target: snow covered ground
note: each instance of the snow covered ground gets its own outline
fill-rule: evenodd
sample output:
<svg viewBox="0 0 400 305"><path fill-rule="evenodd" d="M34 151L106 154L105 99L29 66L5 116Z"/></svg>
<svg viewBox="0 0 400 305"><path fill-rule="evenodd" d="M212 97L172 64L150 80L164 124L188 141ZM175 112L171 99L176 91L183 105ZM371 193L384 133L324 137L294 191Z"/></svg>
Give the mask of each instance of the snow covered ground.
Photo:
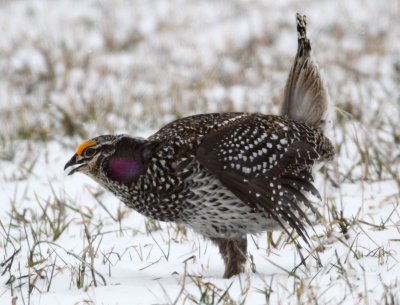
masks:
<svg viewBox="0 0 400 305"><path fill-rule="evenodd" d="M396 304L400 304L400 177L400 93L400 4L399 0L303 1L176 0L134 1L0 1L0 304ZM308 15L310 36L315 56L324 73L333 103L333 128L329 133L337 149L337 159L322 168L317 183L324 200L318 206L324 220L315 228L320 240L313 231L315 251L320 255L321 267L313 257L297 268L300 258L294 246L279 231L272 234L277 247L268 247L267 234L249 237L249 250L257 269L252 274L249 261L246 273L229 280L222 279L223 264L216 248L207 240L185 228L150 220L125 207L96 184L82 175L66 176L62 168L82 139L105 133L126 133L146 137L172 119L191 114L215 111L255 111L277 113L285 82L297 45L294 16L297 11Z"/></svg>

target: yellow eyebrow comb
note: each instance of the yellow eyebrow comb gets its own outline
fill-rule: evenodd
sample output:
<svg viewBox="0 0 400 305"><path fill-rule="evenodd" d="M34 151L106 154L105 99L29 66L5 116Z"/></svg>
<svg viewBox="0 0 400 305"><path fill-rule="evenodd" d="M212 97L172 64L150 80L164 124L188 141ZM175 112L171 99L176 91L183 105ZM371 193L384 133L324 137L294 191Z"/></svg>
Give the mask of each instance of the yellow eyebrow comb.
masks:
<svg viewBox="0 0 400 305"><path fill-rule="evenodd" d="M82 142L77 148L76 152L78 156L81 156L84 150L89 147L93 146L97 144L96 141L91 140L87 140L83 142Z"/></svg>

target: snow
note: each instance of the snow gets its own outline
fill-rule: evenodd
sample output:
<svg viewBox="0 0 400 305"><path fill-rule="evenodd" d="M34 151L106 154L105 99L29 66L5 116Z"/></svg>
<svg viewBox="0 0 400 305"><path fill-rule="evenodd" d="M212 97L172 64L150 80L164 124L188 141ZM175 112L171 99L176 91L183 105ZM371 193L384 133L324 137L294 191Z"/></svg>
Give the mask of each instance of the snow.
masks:
<svg viewBox="0 0 400 305"><path fill-rule="evenodd" d="M284 1L185 1L181 0L131 1L44 1L4 1L0 3L0 206L0 304L219 304L367 304L400 303L399 287L400 255L399 173L400 169L399 129L400 31L400 9L398 1ZM87 177L80 175L67 176L62 168L83 138L106 133L125 133L145 137L177 117L203 112L226 111L254 111L277 113L283 88L296 48L294 16L297 11L307 15L314 54L325 75L334 107L333 130L329 132L337 150L336 160L322 169L316 183L324 199L318 206L324 220L309 231L319 255L322 265L318 267L316 259L310 258L292 274L292 269L299 264L301 258L292 244L285 244L279 231L272 235L279 248L268 249L266 233L247 238L257 271L253 274L249 261L243 274L228 280L222 278L224 267L216 247L196 233L165 223L158 225L129 209ZM335 210L350 222L347 234L340 233L340 220L333 218ZM55 237L53 230L58 221L67 228ZM94 251L92 263L90 251Z"/></svg>

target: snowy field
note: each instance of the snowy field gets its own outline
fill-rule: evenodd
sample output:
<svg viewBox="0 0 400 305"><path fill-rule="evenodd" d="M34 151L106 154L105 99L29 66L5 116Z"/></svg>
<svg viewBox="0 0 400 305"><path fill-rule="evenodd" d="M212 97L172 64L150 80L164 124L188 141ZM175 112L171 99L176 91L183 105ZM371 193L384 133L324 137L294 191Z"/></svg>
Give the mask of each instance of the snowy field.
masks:
<svg viewBox="0 0 400 305"><path fill-rule="evenodd" d="M400 0L300 1L223 0L49 1L3 1L0 6L0 304L119 304L383 304L400 305L400 90ZM125 207L90 179L82 175L67 176L62 168L82 139L106 133L127 133L138 136L148 136L169 121L190 114L219 111L257 111L274 114L278 111L286 78L297 48L295 12L306 14L314 53L328 84L332 102L333 127L329 134L336 146L336 160L320 169L317 183L324 200L317 205L323 219L310 234L323 266L311 257L299 266L300 256L284 234L275 231L272 236L275 246L269 244L267 234L249 237L249 250L257 272L252 274L250 260L244 274L228 280L222 279L223 263L215 246L195 233L182 227L150 220Z"/></svg>

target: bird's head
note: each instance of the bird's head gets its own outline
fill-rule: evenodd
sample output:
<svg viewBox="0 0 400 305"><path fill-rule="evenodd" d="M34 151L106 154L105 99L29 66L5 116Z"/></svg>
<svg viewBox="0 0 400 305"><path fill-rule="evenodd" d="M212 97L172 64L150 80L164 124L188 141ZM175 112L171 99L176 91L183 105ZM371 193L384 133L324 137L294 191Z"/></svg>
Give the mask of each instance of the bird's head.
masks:
<svg viewBox="0 0 400 305"><path fill-rule="evenodd" d="M144 139L138 138L134 138L124 135L103 135L85 141L78 145L76 152L72 157L65 165L64 170L70 167L69 175L79 172L84 173L101 184L107 184L110 180L115 181L121 184L130 185L138 176L146 171L149 162L155 151L156 145Z"/></svg>

